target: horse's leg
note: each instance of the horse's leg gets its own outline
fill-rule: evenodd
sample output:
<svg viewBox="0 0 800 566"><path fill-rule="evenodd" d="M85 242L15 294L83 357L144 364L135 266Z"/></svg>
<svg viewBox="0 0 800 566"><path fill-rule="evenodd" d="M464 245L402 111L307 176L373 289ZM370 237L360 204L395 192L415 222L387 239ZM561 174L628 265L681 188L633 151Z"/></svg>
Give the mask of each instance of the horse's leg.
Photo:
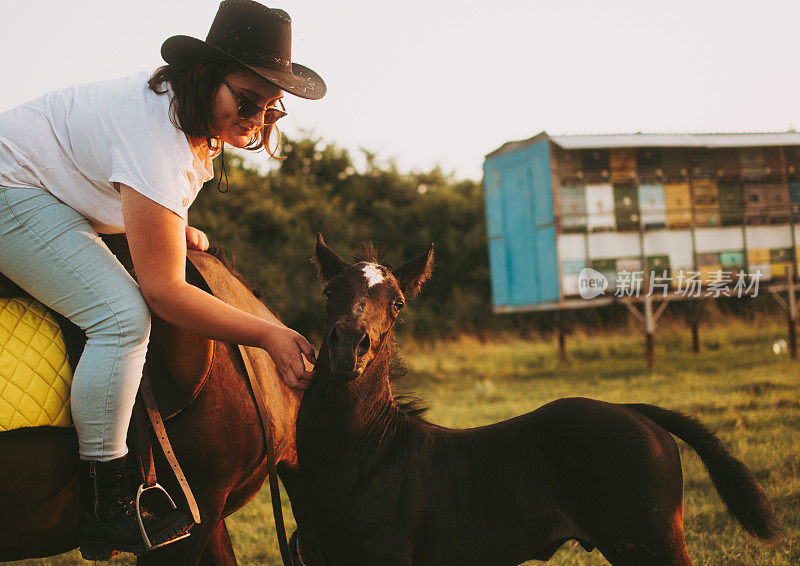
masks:
<svg viewBox="0 0 800 566"><path fill-rule="evenodd" d="M144 554L138 557L137 566L197 566L200 562L208 545L213 540L218 524L222 524L222 520L218 518L204 518L202 523L193 527L190 531L190 536L184 539ZM235 560L229 564L235 564Z"/></svg>
<svg viewBox="0 0 800 566"><path fill-rule="evenodd" d="M224 519L219 521L209 536L207 543L199 563L200 566L236 566L237 562L234 551Z"/></svg>

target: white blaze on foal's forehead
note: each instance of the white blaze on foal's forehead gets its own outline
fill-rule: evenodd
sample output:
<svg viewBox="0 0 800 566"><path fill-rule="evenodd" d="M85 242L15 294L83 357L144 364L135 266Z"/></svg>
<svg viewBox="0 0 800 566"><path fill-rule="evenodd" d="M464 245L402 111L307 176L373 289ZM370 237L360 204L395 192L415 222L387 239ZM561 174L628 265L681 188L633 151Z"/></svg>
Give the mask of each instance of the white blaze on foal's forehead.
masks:
<svg viewBox="0 0 800 566"><path fill-rule="evenodd" d="M382 282L384 279L383 271L382 273L380 266L374 263L368 263L363 266L362 270L367 281L368 287L370 288L375 285Z"/></svg>

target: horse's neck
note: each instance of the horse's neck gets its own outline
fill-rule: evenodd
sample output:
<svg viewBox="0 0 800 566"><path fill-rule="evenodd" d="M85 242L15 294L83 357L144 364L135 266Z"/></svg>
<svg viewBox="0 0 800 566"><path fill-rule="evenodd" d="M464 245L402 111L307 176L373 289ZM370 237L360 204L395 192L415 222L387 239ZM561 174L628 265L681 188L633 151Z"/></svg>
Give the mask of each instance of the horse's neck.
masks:
<svg viewBox="0 0 800 566"><path fill-rule="evenodd" d="M329 362L318 364L315 380L320 382L305 393L301 407L298 434L302 428L314 437L316 448L340 454L342 446L351 446L359 443L359 437L368 434L379 434L396 413L388 376L391 356L391 343L387 339L378 356L353 383L347 385L335 384L336 377L331 374ZM327 359L327 346L324 342L320 349L320 359Z"/></svg>

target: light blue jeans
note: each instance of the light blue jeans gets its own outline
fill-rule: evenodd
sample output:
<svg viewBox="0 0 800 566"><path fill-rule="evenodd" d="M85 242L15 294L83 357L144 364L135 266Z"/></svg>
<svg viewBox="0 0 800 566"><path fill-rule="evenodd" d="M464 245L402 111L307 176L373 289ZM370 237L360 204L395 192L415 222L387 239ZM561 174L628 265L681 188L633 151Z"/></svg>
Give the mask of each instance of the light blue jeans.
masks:
<svg viewBox="0 0 800 566"><path fill-rule="evenodd" d="M126 436L145 358L150 330L150 313L137 284L101 240L86 218L43 189L0 187L0 271L41 302L68 318L86 332L87 342L74 374L71 395L71 411L78 438L81 459L109 461L127 454Z"/></svg>

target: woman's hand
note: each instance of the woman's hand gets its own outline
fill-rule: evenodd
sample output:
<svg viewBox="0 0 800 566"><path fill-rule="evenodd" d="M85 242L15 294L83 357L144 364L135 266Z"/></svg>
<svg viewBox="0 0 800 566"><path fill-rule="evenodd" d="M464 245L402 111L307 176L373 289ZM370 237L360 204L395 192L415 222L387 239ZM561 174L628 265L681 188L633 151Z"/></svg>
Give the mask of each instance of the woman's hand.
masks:
<svg viewBox="0 0 800 566"><path fill-rule="evenodd" d="M304 390L308 388L314 375L313 371L306 370L303 355L313 364L317 364L313 348L304 337L292 329L279 325L270 323L262 348L266 350L274 362L279 375L286 385L293 389Z"/></svg>
<svg viewBox="0 0 800 566"><path fill-rule="evenodd" d="M202 251L206 251L209 247L209 240L205 233L198 229L187 225L185 229L187 249L192 249Z"/></svg>

